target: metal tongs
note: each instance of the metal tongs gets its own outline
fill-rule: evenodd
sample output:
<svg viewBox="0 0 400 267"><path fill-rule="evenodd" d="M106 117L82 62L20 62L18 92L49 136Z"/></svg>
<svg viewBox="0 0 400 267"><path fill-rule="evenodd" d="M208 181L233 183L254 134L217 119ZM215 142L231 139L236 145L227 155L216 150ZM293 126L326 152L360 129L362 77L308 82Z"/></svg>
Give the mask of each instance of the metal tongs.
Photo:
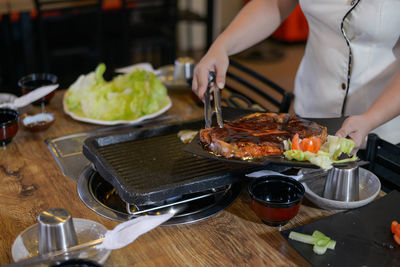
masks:
<svg viewBox="0 0 400 267"><path fill-rule="evenodd" d="M221 107L220 93L220 89L216 86L216 73L214 72L210 72L208 78L208 83L207 88L205 94L205 128L210 128L212 123L212 115L210 95L210 90L213 89L214 99L214 104L217 121L219 127L223 129L223 123Z"/></svg>

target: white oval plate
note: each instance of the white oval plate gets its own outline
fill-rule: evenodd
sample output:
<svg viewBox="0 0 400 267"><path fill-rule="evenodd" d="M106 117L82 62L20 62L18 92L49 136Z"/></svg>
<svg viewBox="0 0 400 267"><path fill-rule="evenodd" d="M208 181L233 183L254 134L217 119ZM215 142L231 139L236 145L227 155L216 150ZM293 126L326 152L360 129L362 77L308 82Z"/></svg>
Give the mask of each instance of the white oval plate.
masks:
<svg viewBox="0 0 400 267"><path fill-rule="evenodd" d="M143 116L138 118L134 120L119 120L109 121L93 119L85 117L79 116L75 114L67 109L67 105L65 103L65 95L64 93L63 102L63 109L65 113L74 119L80 121L93 124L104 125L108 125L129 124L135 124L147 119L155 118L156 117L167 111L172 106L172 102L168 95L168 102L163 108L158 111L154 113Z"/></svg>
<svg viewBox="0 0 400 267"><path fill-rule="evenodd" d="M36 256L38 255L38 224L34 224L26 229L17 237L13 243L11 251L14 262L16 262L25 258ZM78 239L78 244L80 244L95 240L104 236L107 230L103 225L97 222L91 220L79 218L73 218L73 222L74 226ZM97 262L100 264L104 264L111 252L110 250L103 249L101 250L97 250L93 253L89 254L84 254L89 259Z"/></svg>

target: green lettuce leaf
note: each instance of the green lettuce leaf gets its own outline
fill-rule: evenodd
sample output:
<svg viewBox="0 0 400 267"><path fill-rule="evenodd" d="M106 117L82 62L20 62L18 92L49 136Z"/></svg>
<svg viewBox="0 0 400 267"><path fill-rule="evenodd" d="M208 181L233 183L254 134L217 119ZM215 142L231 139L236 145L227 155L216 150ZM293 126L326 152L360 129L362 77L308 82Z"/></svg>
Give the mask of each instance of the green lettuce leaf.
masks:
<svg viewBox="0 0 400 267"><path fill-rule="evenodd" d="M142 70L137 70L130 73L116 76L110 81L106 81L103 76L107 67L103 63L98 65L95 71L86 75L82 75L67 89L65 102L68 110L79 116L106 121L121 120L133 120L149 114L155 113L167 105L169 101L166 88L154 73Z"/></svg>

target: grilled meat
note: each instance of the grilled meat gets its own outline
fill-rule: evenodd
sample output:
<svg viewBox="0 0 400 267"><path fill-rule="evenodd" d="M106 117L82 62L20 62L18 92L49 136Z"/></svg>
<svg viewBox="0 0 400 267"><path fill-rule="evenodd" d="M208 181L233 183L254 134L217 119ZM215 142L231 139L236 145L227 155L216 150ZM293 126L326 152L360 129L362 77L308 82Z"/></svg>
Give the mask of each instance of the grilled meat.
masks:
<svg viewBox="0 0 400 267"><path fill-rule="evenodd" d="M300 138L308 138L314 136L320 137L322 142L325 142L327 137L327 131L326 127L318 125L317 123L305 120L293 115L285 113L278 114L274 113L255 113L224 124L224 128L213 127L200 130L200 140L206 149L216 154L229 158L238 158L242 159L259 158L266 156L280 156L284 151L283 141L292 138L295 133L299 134Z"/></svg>

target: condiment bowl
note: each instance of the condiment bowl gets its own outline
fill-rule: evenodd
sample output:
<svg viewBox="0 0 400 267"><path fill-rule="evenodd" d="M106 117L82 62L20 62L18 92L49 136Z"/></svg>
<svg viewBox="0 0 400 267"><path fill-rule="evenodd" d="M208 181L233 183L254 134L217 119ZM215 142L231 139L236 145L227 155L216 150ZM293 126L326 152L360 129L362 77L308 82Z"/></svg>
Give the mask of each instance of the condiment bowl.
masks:
<svg viewBox="0 0 400 267"><path fill-rule="evenodd" d="M303 185L299 182L292 178L284 176L267 176L258 178L249 184L248 190L251 197L251 208L264 223L270 226L281 226L286 224L291 219L297 215L300 206L305 192Z"/></svg>
<svg viewBox="0 0 400 267"><path fill-rule="evenodd" d="M55 115L52 113L44 112L33 115L24 115L22 119L22 123L25 129L26 129L32 132L37 132L47 130L53 123L55 119Z"/></svg>
<svg viewBox="0 0 400 267"><path fill-rule="evenodd" d="M33 90L34 90L42 86L56 84L59 78L55 75L50 73L34 73L23 77L18 81L18 84L21 89L21 94L26 94ZM48 104L55 93L55 91L53 91L41 99L34 102L33 104L35 105Z"/></svg>
<svg viewBox="0 0 400 267"><path fill-rule="evenodd" d="M17 110L6 108L0 108L0 144L4 146L5 145L9 143L16 134L18 130L18 122L19 114Z"/></svg>

